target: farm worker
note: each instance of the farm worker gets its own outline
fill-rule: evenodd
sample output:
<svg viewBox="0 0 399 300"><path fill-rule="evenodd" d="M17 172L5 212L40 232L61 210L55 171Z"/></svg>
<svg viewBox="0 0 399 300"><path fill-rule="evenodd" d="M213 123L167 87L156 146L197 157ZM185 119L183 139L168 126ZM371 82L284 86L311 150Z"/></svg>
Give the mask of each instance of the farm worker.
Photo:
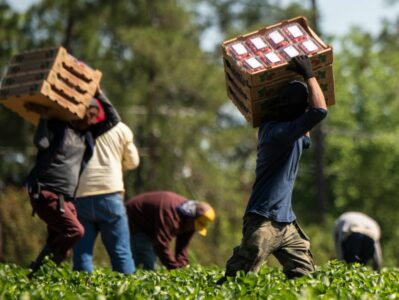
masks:
<svg viewBox="0 0 399 300"><path fill-rule="evenodd" d="M51 254L54 261L59 264L66 258L69 251L84 234L84 229L77 217L74 201L76 191L80 175L92 155L95 139L119 122L119 117L112 105L99 89L89 106L83 119L67 122L51 119L46 107L32 103L25 105L28 110L42 114L34 138L34 143L38 150L36 162L27 179L27 186L33 210L47 225L48 235L46 244L36 259L30 266L32 270L28 277L31 278L41 265L44 257ZM104 109L105 119L97 123L99 112L99 102Z"/></svg>
<svg viewBox="0 0 399 300"><path fill-rule="evenodd" d="M343 214L336 220L334 228L334 240L338 259L351 263L357 262L366 265L371 259L373 268L376 270L380 270L382 263L382 253L380 243L380 228L376 221L365 214L360 212L347 212Z"/></svg>
<svg viewBox="0 0 399 300"><path fill-rule="evenodd" d="M133 141L133 134L129 127L121 121L96 139L93 155L82 174L77 192L75 203L79 219L85 230L83 238L78 241L73 250L73 269L77 271L93 272L93 250L97 234L101 234L102 239L111 261L112 269L117 272L128 274L135 272L135 267L131 252L128 221L123 199L124 192L123 171L135 169L139 164L139 157L137 149Z"/></svg>
<svg viewBox="0 0 399 300"><path fill-rule="evenodd" d="M133 198L126 203L127 212L130 226L132 252L136 265L141 265L144 269L155 270L156 255L164 265L169 269L181 268L188 265L188 247L191 239L196 231L202 236L206 236L208 224L215 220L215 211L208 203L189 200L185 197L169 191L155 191L141 194ZM173 238L176 238L175 250L173 255L170 246Z"/></svg>
<svg viewBox="0 0 399 300"><path fill-rule="evenodd" d="M218 280L217 284L221 284L226 281L227 277L234 277L239 270L257 272L267 257L272 253L283 266L283 271L288 278L298 277L314 271L314 265L310 247L309 238L299 226L292 208L292 192L297 174L300 159L303 149L310 147L310 139L308 132L327 116L327 108L323 93L313 73L311 64L307 56L296 56L290 63L290 69L302 75L306 83L295 81L289 83L282 91L279 98L278 107L274 108L274 113L264 120L259 129L258 136L256 171L256 177L243 219L243 236L240 245L234 248L233 254L226 264L225 276Z"/></svg>

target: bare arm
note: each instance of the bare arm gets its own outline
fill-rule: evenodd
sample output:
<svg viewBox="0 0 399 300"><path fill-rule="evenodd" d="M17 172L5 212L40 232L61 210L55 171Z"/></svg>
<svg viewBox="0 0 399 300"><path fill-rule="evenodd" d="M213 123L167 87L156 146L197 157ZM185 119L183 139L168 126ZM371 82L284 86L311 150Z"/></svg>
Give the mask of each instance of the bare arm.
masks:
<svg viewBox="0 0 399 300"><path fill-rule="evenodd" d="M309 105L312 107L317 108L321 108L327 110L327 106L326 104L324 95L316 78L315 77L311 77L306 80L309 92Z"/></svg>

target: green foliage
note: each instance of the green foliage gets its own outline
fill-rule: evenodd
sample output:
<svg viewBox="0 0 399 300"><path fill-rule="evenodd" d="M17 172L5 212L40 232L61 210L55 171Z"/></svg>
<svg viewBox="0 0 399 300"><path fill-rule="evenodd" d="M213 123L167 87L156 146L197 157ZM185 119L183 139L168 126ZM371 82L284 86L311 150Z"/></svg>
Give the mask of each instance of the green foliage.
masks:
<svg viewBox="0 0 399 300"><path fill-rule="evenodd" d="M395 269L385 269L380 274L358 265L347 266L334 261L320 268L313 274L294 280L287 280L282 272L276 269L262 268L258 274L251 273L247 274L239 273L235 279L230 279L222 286L216 286L215 282L224 274L221 269L214 267L189 266L183 269L168 271L164 269L154 272L145 271L141 270L132 275L115 274L107 269L97 269L92 274L72 272L68 264L64 264L57 268L52 262L48 261L30 282L26 277L28 271L13 265L0 265L0 299L53 299L57 298L68 299L285 299L397 299L399 286L399 271Z"/></svg>

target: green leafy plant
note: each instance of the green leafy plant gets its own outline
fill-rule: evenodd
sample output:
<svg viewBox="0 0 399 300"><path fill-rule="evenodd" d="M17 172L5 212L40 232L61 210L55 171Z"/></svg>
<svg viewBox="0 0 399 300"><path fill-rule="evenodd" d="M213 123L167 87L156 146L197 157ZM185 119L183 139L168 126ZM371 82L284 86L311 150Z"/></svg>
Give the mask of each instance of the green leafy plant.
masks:
<svg viewBox="0 0 399 300"><path fill-rule="evenodd" d="M57 267L51 261L47 262L30 282L26 276L28 270L14 265L0 264L0 299L135 299L399 299L399 271L395 269L384 269L379 273L359 265L346 265L333 260L322 267L318 267L315 273L295 280L288 280L278 268L262 268L259 273L239 273L236 278L230 278L223 286L216 286L215 281L223 275L223 270L217 267L190 266L186 268L169 271L163 268L155 272L139 270L134 275L126 275L115 273L105 268L95 270L92 274L71 271L70 265L66 264Z"/></svg>

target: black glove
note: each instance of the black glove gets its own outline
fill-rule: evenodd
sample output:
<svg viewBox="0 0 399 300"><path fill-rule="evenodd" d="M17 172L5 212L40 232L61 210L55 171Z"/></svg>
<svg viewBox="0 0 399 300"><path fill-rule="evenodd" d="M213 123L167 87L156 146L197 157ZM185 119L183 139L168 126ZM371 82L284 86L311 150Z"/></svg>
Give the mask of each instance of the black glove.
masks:
<svg viewBox="0 0 399 300"><path fill-rule="evenodd" d="M287 69L295 72L303 76L305 80L306 80L314 76L311 63L309 59L306 55L300 55L292 58L289 65Z"/></svg>

